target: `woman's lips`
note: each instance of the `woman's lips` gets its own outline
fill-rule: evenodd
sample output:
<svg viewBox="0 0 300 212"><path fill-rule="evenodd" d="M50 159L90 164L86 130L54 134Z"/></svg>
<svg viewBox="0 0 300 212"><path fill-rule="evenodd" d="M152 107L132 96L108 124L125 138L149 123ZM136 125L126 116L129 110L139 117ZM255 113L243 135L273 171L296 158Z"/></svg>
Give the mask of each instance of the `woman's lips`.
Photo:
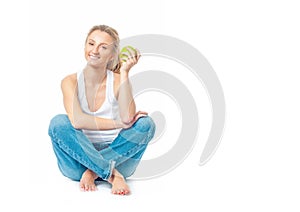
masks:
<svg viewBox="0 0 300 212"><path fill-rule="evenodd" d="M90 59L95 60L97 60L101 58L98 56L93 55L89 55Z"/></svg>

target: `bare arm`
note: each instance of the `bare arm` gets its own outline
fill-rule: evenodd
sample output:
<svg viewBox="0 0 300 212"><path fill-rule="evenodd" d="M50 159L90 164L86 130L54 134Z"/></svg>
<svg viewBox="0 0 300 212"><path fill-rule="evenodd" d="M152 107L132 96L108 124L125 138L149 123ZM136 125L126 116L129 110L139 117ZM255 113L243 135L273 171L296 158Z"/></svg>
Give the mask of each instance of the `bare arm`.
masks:
<svg viewBox="0 0 300 212"><path fill-rule="evenodd" d="M124 71L122 72L121 70L120 75L120 85L118 95L119 109L120 115L122 122L127 123L129 123L133 118L136 113L136 107L135 102L133 97L131 85L128 76L128 72Z"/></svg>
<svg viewBox="0 0 300 212"><path fill-rule="evenodd" d="M77 79L76 74L72 74L74 75L70 75L63 79L61 83L61 87L63 95L63 101L65 109L71 123L72 123L73 127L77 129L100 130L108 130L112 129L121 128L123 127L123 125L120 121L102 118L92 116L87 114L82 111L77 95Z"/></svg>
<svg viewBox="0 0 300 212"><path fill-rule="evenodd" d="M123 123L127 123L131 122L134 118L136 114L136 107L135 102L133 97L131 85L129 79L129 72L132 67L137 63L140 57L140 53L137 49L135 50L129 49L127 47L128 51L128 57L125 61L124 60L120 69L120 84L118 94L118 98L120 114L121 119Z"/></svg>

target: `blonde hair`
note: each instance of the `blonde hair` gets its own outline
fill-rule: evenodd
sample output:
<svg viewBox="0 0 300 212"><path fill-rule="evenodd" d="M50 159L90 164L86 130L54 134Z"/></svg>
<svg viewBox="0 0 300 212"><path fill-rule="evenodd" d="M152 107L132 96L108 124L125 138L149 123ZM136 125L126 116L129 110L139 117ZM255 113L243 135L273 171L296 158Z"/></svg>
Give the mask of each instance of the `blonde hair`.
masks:
<svg viewBox="0 0 300 212"><path fill-rule="evenodd" d="M119 73L119 70L121 66L121 62L119 54L120 50L119 44L120 42L119 36L117 31L113 28L106 25L95 25L97 26L93 26L89 31L87 35L85 43L87 42L87 40L91 33L97 30L99 30L103 32L105 32L111 36L114 41L113 44L113 52L115 56L114 59L107 64L107 69L117 73Z"/></svg>

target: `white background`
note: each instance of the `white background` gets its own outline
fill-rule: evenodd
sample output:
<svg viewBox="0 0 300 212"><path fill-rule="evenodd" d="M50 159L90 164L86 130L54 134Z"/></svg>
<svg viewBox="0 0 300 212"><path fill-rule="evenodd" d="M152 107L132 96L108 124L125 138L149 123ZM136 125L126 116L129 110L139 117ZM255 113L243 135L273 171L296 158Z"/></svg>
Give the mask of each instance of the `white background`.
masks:
<svg viewBox="0 0 300 212"><path fill-rule="evenodd" d="M1 6L1 23L3 28L1 38L1 74L2 113L1 181L5 200L1 206L11 210L82 211L102 211L106 210L135 211L179 210L200 211L299 211L300 177L299 171L300 155L299 134L300 106L299 93L300 87L299 80L300 18L299 7L296 0L274 1L261 0L243 1L232 0L190 1L159 0L145 1L87 1L10 1L9 5ZM207 129L199 133L199 141L187 159L174 170L161 177L143 181L129 181L133 194L127 197L117 197L110 194L109 184L99 185L99 191L94 193L80 193L78 187L78 183L67 180L58 171L47 133L47 129L50 118L55 114L63 112L60 89L60 80L66 75L77 71L84 64L83 55L83 44L87 32L94 24L107 24L117 29L121 38L148 33L169 35L184 40L199 50L208 60L216 72L222 84L226 100L226 124L225 131L218 150L209 162L203 166L197 166ZM209 117L201 110L199 117L209 122ZM199 91L203 89L199 84Z"/></svg>

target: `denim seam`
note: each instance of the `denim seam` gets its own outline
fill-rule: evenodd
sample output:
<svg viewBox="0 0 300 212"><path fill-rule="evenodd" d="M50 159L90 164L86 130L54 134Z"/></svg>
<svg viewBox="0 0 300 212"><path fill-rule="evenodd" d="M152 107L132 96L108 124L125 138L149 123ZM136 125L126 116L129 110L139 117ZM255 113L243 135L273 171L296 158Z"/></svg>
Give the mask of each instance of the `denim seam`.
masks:
<svg viewBox="0 0 300 212"><path fill-rule="evenodd" d="M86 167L90 167L93 170L99 170L99 169L103 170L104 173L102 173L99 175L100 172L97 171L97 175L103 179L105 180L110 176L111 176L112 167L114 166L114 161L110 161L109 164L109 169L110 171L106 174L105 170L104 170L93 164L87 162L83 160L82 162L80 159L81 157L79 155L66 145L63 144L59 138L57 138L56 133L52 132L52 135L56 142L59 146L63 147L62 149L68 154L80 163Z"/></svg>
<svg viewBox="0 0 300 212"><path fill-rule="evenodd" d="M115 157L114 158L113 160L116 161L121 158L123 157L127 157L128 159L132 157L127 156L131 153L134 153L138 151L136 150L141 150L142 148L140 147L147 144L142 143L140 144L138 144L133 148L126 152L122 154L117 153L119 154ZM114 150L113 150L113 151L117 152Z"/></svg>

